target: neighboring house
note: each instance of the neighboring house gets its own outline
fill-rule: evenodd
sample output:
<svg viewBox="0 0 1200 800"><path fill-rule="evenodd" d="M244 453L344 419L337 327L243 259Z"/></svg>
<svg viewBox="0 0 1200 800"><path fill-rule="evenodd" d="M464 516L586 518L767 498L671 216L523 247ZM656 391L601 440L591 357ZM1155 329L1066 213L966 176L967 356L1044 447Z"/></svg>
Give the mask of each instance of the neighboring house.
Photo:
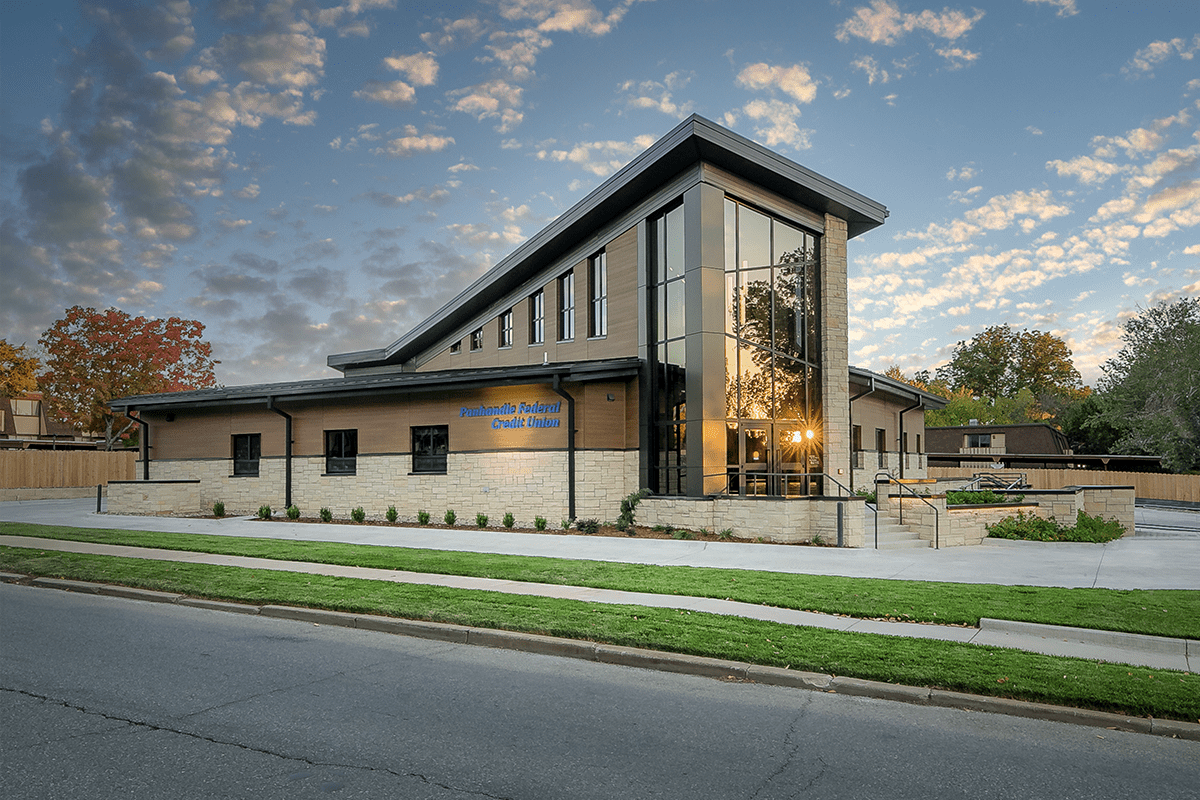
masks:
<svg viewBox="0 0 1200 800"><path fill-rule="evenodd" d="M41 392L30 392L15 398L0 398L0 449L95 449L98 445L96 438L84 432L77 431L67 424L49 418L46 412L46 403Z"/></svg>
<svg viewBox="0 0 1200 800"><path fill-rule="evenodd" d="M884 223L885 207L705 119L693 115L399 340L378 349L329 356L339 378L125 398L110 403L115 411L136 413L143 424L151 479L199 479L201 503L244 509L295 502L308 514L325 505L341 516L360 504L374 514L393 503L402 514L456 508L459 515L515 513L526 525L534 516L615 519L621 499L643 487L658 497L711 503L646 502L638 516L660 514L721 529L733 513L771 529L756 499L844 499L777 524L779 538L806 534L794 528L839 519L855 462L866 457L851 435L851 395L857 425L885 431L881 449L889 465L901 453L916 457L899 468L922 474L920 407L938 407L940 399L848 365L846 241Z"/></svg>
<svg viewBox="0 0 1200 800"><path fill-rule="evenodd" d="M885 376L852 367L850 371L851 392L852 456L855 488L871 487L875 476L883 472L895 478L923 478L927 476L927 450L932 446L925 437L924 411L945 408L946 399Z"/></svg>
<svg viewBox="0 0 1200 800"><path fill-rule="evenodd" d="M930 466L988 469L1044 469L1066 468L1140 471L1161 471L1161 457L1102 454L1076 454L1071 450L1067 436L1047 423L1003 424L973 424L967 426L927 427L927 446Z"/></svg>

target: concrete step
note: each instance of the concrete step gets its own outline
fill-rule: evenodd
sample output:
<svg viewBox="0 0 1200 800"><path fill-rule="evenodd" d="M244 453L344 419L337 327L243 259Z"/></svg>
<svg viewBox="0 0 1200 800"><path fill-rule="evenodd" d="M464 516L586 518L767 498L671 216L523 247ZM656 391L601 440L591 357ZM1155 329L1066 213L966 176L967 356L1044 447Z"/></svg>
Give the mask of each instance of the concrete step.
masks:
<svg viewBox="0 0 1200 800"><path fill-rule="evenodd" d="M930 542L921 539L909 529L894 522L881 519L879 523L878 534L878 549L921 549L930 547ZM875 544L875 529L873 520L868 520L865 526L865 546L873 548Z"/></svg>

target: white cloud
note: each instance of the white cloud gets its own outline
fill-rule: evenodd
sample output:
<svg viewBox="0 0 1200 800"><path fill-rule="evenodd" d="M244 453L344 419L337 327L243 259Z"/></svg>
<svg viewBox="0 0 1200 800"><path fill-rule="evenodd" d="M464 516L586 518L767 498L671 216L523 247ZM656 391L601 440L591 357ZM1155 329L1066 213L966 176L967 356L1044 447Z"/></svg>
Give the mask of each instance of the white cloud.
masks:
<svg viewBox="0 0 1200 800"><path fill-rule="evenodd" d="M762 62L746 66L737 76L737 83L746 88L759 91L770 88L774 88L788 95L800 103L811 103L815 98L819 82L813 79L805 65L797 64L790 66L772 66Z"/></svg>
<svg viewBox="0 0 1200 800"><path fill-rule="evenodd" d="M939 48L935 52L950 61L950 69L958 69L979 59L979 53L965 50L961 48Z"/></svg>
<svg viewBox="0 0 1200 800"><path fill-rule="evenodd" d="M436 84L439 71L439 66L433 53L427 52L401 56L394 55L383 59L383 63L390 68L405 75L409 83L418 87L431 86Z"/></svg>
<svg viewBox="0 0 1200 800"><path fill-rule="evenodd" d="M1080 156L1067 161L1059 160L1051 160L1046 163L1046 168L1055 170L1060 177L1074 176L1083 184L1095 184L1102 183L1112 177L1123 172L1124 168L1110 162L1088 156Z"/></svg>
<svg viewBox="0 0 1200 800"><path fill-rule="evenodd" d="M1190 41L1183 38L1155 41L1138 52L1122 69L1125 74L1152 76L1154 68L1176 54L1185 60L1192 60L1196 52L1200 47L1200 34L1196 34Z"/></svg>
<svg viewBox="0 0 1200 800"><path fill-rule="evenodd" d="M385 145L374 150L376 154L407 158L418 153L427 153L438 152L455 143L454 138L442 136L430 133L419 134L414 126L406 126L403 131L404 135L387 141Z"/></svg>
<svg viewBox="0 0 1200 800"><path fill-rule="evenodd" d="M927 9L918 14L902 13L896 3L889 0L872 0L870 7L860 7L854 10L854 15L839 26L835 37L840 41L848 41L850 37L858 37L874 44L895 45L898 39L913 31L922 30L940 38L953 41L968 33L983 16L985 12L975 9L973 14L945 8L940 15Z"/></svg>
<svg viewBox="0 0 1200 800"><path fill-rule="evenodd" d="M521 87L500 79L489 81L449 92L448 96L453 100L452 110L472 115L481 121L490 118L498 119L497 132L507 133L521 123L524 114L516 110L523 104L523 91Z"/></svg>
<svg viewBox="0 0 1200 800"><path fill-rule="evenodd" d="M618 86L618 90L626 95L625 104L628 108L656 110L669 116L678 118L692 113L694 105L690 100L679 104L673 99L673 93L686 86L692 77L691 73L672 72L665 77L663 81L626 81Z"/></svg>
<svg viewBox="0 0 1200 800"><path fill-rule="evenodd" d="M1054 202L1052 192L1044 190L1030 192L1018 191L1008 195L1002 195L991 198L985 205L967 212L963 216L968 222L989 230L1002 230L1017 222L1027 233L1039 222L1067 215L1072 212L1069 206Z"/></svg>
<svg viewBox="0 0 1200 800"><path fill-rule="evenodd" d="M400 80L393 81L367 81L360 90L356 90L353 94L354 97L368 100L390 106L397 106L411 104L416 100L416 91L411 85Z"/></svg>
<svg viewBox="0 0 1200 800"><path fill-rule="evenodd" d="M805 150L811 147L811 137L814 131L800 128L796 121L801 115L800 109L794 104L774 99L768 100L756 99L743 106L742 113L762 125L754 130L756 135L767 147L776 147L780 145L788 145L798 150Z"/></svg>
<svg viewBox="0 0 1200 800"><path fill-rule="evenodd" d="M577 144L569 149L542 149L537 152L537 158L541 160L572 163L597 176L604 177L618 170L654 142L654 137L645 135L634 138L633 142L609 141L586 142Z"/></svg>
<svg viewBox="0 0 1200 800"><path fill-rule="evenodd" d="M885 84L891 80L892 76L887 70L880 68L875 59L869 56L863 56L851 62L851 66L855 69L864 72L868 79L868 85L873 85L876 81Z"/></svg>
<svg viewBox="0 0 1200 800"><path fill-rule="evenodd" d="M1058 9L1057 16L1062 17L1072 16L1078 13L1076 5L1076 0L1026 0L1027 3L1042 3L1050 5Z"/></svg>

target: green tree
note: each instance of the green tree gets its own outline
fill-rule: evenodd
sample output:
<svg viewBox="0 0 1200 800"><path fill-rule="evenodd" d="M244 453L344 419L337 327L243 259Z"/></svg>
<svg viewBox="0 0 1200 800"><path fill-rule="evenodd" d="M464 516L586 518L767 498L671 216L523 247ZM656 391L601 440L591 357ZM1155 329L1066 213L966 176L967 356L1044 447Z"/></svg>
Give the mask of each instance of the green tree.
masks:
<svg viewBox="0 0 1200 800"><path fill-rule="evenodd" d="M1162 301L1127 321L1123 327L1124 348L1102 366L1103 376L1099 382L1097 421L1110 426L1120 434L1114 448L1118 453L1162 455L1166 466L1174 472L1200 471L1200 298L1185 298L1172 302Z"/></svg>
<svg viewBox="0 0 1200 800"><path fill-rule="evenodd" d="M1080 376L1073 364L1070 350L1062 339L1046 332L1022 330L1016 333L1008 324L988 327L968 341L960 341L955 347L949 363L937 371L937 379L943 381L952 389L965 388L977 397L994 399L1004 397L1015 397L1020 390L1027 389L1036 396L1046 394L1066 394L1079 391L1082 387Z"/></svg>
<svg viewBox="0 0 1200 800"><path fill-rule="evenodd" d="M135 422L108 409L107 402L120 397L206 388L216 385L211 356L211 345L201 339L205 327L200 322L177 318L161 319L133 318L114 307L104 311L74 306L45 332L39 341L46 355L45 369L37 380L47 396L51 413L60 420L89 431L104 432L107 450L127 435Z"/></svg>
<svg viewBox="0 0 1200 800"><path fill-rule="evenodd" d="M40 366L39 360L28 353L25 344L15 347L4 340L0 338L0 397L13 398L37 389L37 371Z"/></svg>

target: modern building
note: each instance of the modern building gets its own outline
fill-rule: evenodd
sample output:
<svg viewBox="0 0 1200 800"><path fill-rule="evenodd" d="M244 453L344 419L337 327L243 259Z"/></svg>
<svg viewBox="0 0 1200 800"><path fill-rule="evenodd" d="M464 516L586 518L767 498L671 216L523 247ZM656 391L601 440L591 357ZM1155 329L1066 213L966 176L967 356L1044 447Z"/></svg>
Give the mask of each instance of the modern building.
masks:
<svg viewBox="0 0 1200 800"><path fill-rule="evenodd" d="M376 518L391 504L404 516L455 508L460 519L513 513L523 526L541 517L616 519L621 498L644 488L653 494L639 509L639 521L747 531L778 540L805 539L843 520L848 543L861 536L861 504L849 499L853 470L901 469L923 475L921 409L945 402L898 382L848 367L846 241L884 223L885 207L703 118L693 115L399 340L378 349L329 356L339 378L126 398L111 402L113 410L135 414L143 426L145 479L186 483L146 485L132 502L152 505L167 492L182 492L177 503L245 510L296 503L307 515L324 506L340 517L359 505ZM859 432L864 424L874 437L868 459Z"/></svg>
<svg viewBox="0 0 1200 800"><path fill-rule="evenodd" d="M1046 423L984 424L973 423L965 426L932 427L927 429L928 464L932 466L984 469L1083 469L1162 472L1162 456L1098 454L1075 454L1065 434Z"/></svg>

